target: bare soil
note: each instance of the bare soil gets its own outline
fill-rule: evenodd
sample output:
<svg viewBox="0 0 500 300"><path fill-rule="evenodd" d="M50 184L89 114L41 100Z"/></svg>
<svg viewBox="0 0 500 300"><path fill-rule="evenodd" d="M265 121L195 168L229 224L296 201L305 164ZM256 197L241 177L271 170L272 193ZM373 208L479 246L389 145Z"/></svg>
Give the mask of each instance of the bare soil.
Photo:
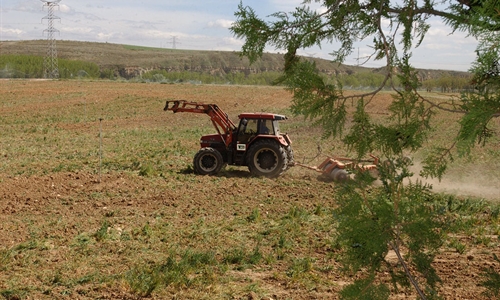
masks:
<svg viewBox="0 0 500 300"><path fill-rule="evenodd" d="M96 148L85 165L72 170L52 171L57 167L58 151L69 152L63 142L51 149L52 155L47 159L42 158L43 147L31 153L28 145L35 147L38 142L31 133L18 133L17 140L32 157L30 162L20 161L26 153L11 153L14 135L0 139L1 168L0 175L0 255L0 290L6 299L138 299L124 280L76 280L69 282L68 278L86 278L89 274L109 278L116 274L122 274L141 261L154 261L164 258L173 246L183 248L195 247L221 249L238 244L242 234L250 236L267 225L271 226L295 206L308 211L335 206L334 184L318 180L314 171L294 168L276 180L251 178L245 168L229 168L222 176L210 177L193 175L188 169L199 140L185 137L192 130L202 132L211 126L207 117L202 115L174 114L163 112L162 105L165 99L185 99L219 104L235 121L238 113L246 111L268 111L287 112L291 96L280 88L224 86L162 85L103 82L0 81L0 120L10 120L0 126L4 130L23 131L38 125L31 122L60 114L70 114L68 107L80 110L80 120L76 121L64 117L45 128L47 140L53 134L86 137L97 149L100 124L104 129L105 164L101 173ZM169 298L308 299L336 299L341 288L353 279L338 272L338 263L329 256L331 237L321 233L307 232L301 239L310 239L312 248L302 247L287 250L290 257L312 257L325 271L310 270L313 281L294 280L285 275L288 268L284 261L242 270L229 269L226 281L213 283L196 292L187 288L169 288L149 297L157 299ZM500 272L500 264L492 259L494 254L500 257L498 236L489 236L491 243L479 243L475 236L464 235L455 238L467 246L463 254L446 246L437 257L434 264L441 279L440 292L445 299L489 299L480 285L482 272L489 267ZM111 139L124 130L165 130L171 132L171 140L160 140L157 144L169 149L180 147L189 152L166 156L164 166L170 168L169 173L139 176L137 171L109 169L110 161L123 158L116 153L109 153ZM168 225L164 233L168 241L127 243L109 239L100 248L79 248L79 241L97 232L105 219L109 224L108 233L132 233L148 224L156 229L160 218ZM321 131L312 126L309 135L304 128L289 126L288 134L304 137L294 143L297 158L314 156ZM260 224L249 223L245 228L234 225L248 218L257 208L259 212ZM492 201L500 200L492 182L483 184L493 192L484 194ZM392 299L413 299L417 296L411 290L393 295ZM135 144L131 137L130 145L121 145L133 155ZM291 125L303 122L299 117L291 117ZM256 241L249 238L247 248L254 249ZM80 149L72 149L76 158ZM18 125L11 120L17 115ZM380 104L387 102L381 95Z"/></svg>

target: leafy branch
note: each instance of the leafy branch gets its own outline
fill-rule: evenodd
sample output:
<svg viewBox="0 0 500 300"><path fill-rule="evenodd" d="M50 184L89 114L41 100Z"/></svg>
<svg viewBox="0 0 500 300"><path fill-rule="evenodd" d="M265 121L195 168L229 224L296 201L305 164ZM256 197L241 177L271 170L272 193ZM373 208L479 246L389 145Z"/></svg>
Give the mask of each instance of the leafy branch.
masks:
<svg viewBox="0 0 500 300"><path fill-rule="evenodd" d="M242 54L254 62L268 46L286 50L283 76L278 80L293 94L292 111L314 121L324 129L324 136L338 138L360 158L373 151L388 160L378 167L382 188L368 187L374 178L357 172L357 180L342 187L337 200L337 240L342 247L345 269L351 272L361 272L366 275L345 288L341 295L348 300L368 296L374 299L386 299L390 290L385 284L375 285L376 272L384 265L388 268L394 282L413 286L422 300L433 296L440 280L431 264L444 238L443 225L434 212L430 187L417 182L413 183L409 169L411 162L405 159L405 153L421 150L434 126L430 125L437 110L455 113L460 116L460 128L451 146L434 149L424 161L424 174L441 178L456 149L460 155L467 155L476 142L484 143L493 136L491 120L500 114L500 101L499 37L500 21L495 0L475 1L449 1L437 3L429 0L419 1L414 0L392 1L383 0L365 1L342 0L321 2L323 10L311 10L308 0L290 14L281 12L271 15L273 19L268 21L257 17L255 11L241 2L236 13L237 20L230 29L236 37L244 39ZM412 49L421 45L430 27L428 20L431 16L440 17L453 31L462 30L481 39L477 60L472 69L477 90L443 102L434 101L417 92L422 83L411 63ZM385 60L385 77L379 86L366 93L345 94L338 80L332 81L320 75L314 62L306 60L297 55L297 50L338 41L341 45L331 54L335 62L342 63L353 50L354 42L373 38L371 60ZM388 115L384 120L375 119L366 111L368 103L387 85L394 91ZM385 262L385 257L390 249L396 252L402 270Z"/></svg>

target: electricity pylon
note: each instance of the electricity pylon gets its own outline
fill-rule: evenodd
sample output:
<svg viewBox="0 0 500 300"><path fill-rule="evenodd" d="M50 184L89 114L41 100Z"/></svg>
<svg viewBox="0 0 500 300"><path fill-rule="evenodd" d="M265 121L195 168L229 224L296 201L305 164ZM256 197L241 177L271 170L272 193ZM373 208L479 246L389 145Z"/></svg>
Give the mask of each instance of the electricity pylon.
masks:
<svg viewBox="0 0 500 300"><path fill-rule="evenodd" d="M61 19L54 15L54 8L59 6L58 3L62 0L41 0L48 9L48 14L43 19L48 19L48 28L43 31L47 33L48 46L46 55L44 59L44 78L57 79L59 78L58 62L57 55L56 41L54 38L54 33L59 32L53 25L54 20Z"/></svg>

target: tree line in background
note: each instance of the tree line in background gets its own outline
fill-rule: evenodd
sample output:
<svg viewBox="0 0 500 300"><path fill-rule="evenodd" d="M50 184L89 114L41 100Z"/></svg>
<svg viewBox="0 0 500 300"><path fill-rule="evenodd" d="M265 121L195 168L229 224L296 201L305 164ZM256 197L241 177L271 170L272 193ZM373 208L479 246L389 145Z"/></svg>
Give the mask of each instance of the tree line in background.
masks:
<svg viewBox="0 0 500 300"><path fill-rule="evenodd" d="M44 58L40 56L26 55L2 55L0 58L0 78L43 78L44 70ZM81 78L99 78L101 74L99 66L94 63L63 59L58 60L60 78L66 79Z"/></svg>
<svg viewBox="0 0 500 300"><path fill-rule="evenodd" d="M165 70L152 70L132 79L138 81L166 83L174 83L191 82L203 84L231 84L254 85L273 85L282 74L275 71L269 71L257 73L234 72L225 74L211 74L207 72L178 71L172 72ZM30 55L1 55L0 60L0 78L43 78L43 57ZM102 79L117 80L122 79L114 69L100 69L97 64L83 61L63 59L59 59L59 71L61 79ZM379 73L368 71L351 74L344 74L337 76L331 76L323 74L325 80L335 81L348 89L360 89L378 87L383 83L385 76ZM462 77L446 75L436 78L423 80L420 88L427 91L450 92L459 92L472 89L471 77Z"/></svg>
<svg viewBox="0 0 500 300"><path fill-rule="evenodd" d="M169 72L166 70L155 70L144 73L140 76L135 78L135 80L165 83L172 83L193 82L205 84L232 84L255 85L272 85L280 75L280 72L271 71L256 73L245 74L244 72L238 72L223 74L219 74L215 75L204 72L183 71L181 72Z"/></svg>

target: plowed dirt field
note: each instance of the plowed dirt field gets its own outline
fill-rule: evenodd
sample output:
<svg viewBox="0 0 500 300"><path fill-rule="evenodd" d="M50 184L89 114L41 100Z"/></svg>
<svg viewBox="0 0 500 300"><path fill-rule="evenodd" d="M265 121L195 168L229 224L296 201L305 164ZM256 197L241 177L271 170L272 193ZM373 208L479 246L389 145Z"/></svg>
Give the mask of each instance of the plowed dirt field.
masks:
<svg viewBox="0 0 500 300"><path fill-rule="evenodd" d="M318 165L327 154L349 155L334 140L321 140L321 130L302 118L292 116L289 110L291 95L279 87L258 87L63 81L5 81L0 81L0 294L6 299L243 299L336 299L342 287L354 280L340 272L334 243L331 210L335 205L335 184L320 179L314 171L296 166L275 180L251 177L246 168L228 167L219 176L199 176L192 173L192 158L198 149L199 137L214 131L207 115L164 112L163 106L166 99L179 99L218 104L235 122L239 113L265 111L285 114L291 118L281 125L291 135L297 160L312 165ZM485 279L480 275L487 269L500 271L500 265L493 257L500 256L499 215L486 226L477 218L477 228L452 237L444 245L434 264L441 279L440 292L445 299L489 299L480 283ZM498 202L500 198L496 165L490 161L481 167L488 181L478 175L467 179L474 189L459 189L468 167L455 167L459 172L439 188L458 194L485 197L485 201ZM374 114L384 114L391 95L381 94L371 105ZM413 289L403 288L392 294L391 299L416 299ZM497 144L476 155L499 155ZM381 281L389 278L388 274L380 274ZM451 191L445 185L457 183Z"/></svg>

